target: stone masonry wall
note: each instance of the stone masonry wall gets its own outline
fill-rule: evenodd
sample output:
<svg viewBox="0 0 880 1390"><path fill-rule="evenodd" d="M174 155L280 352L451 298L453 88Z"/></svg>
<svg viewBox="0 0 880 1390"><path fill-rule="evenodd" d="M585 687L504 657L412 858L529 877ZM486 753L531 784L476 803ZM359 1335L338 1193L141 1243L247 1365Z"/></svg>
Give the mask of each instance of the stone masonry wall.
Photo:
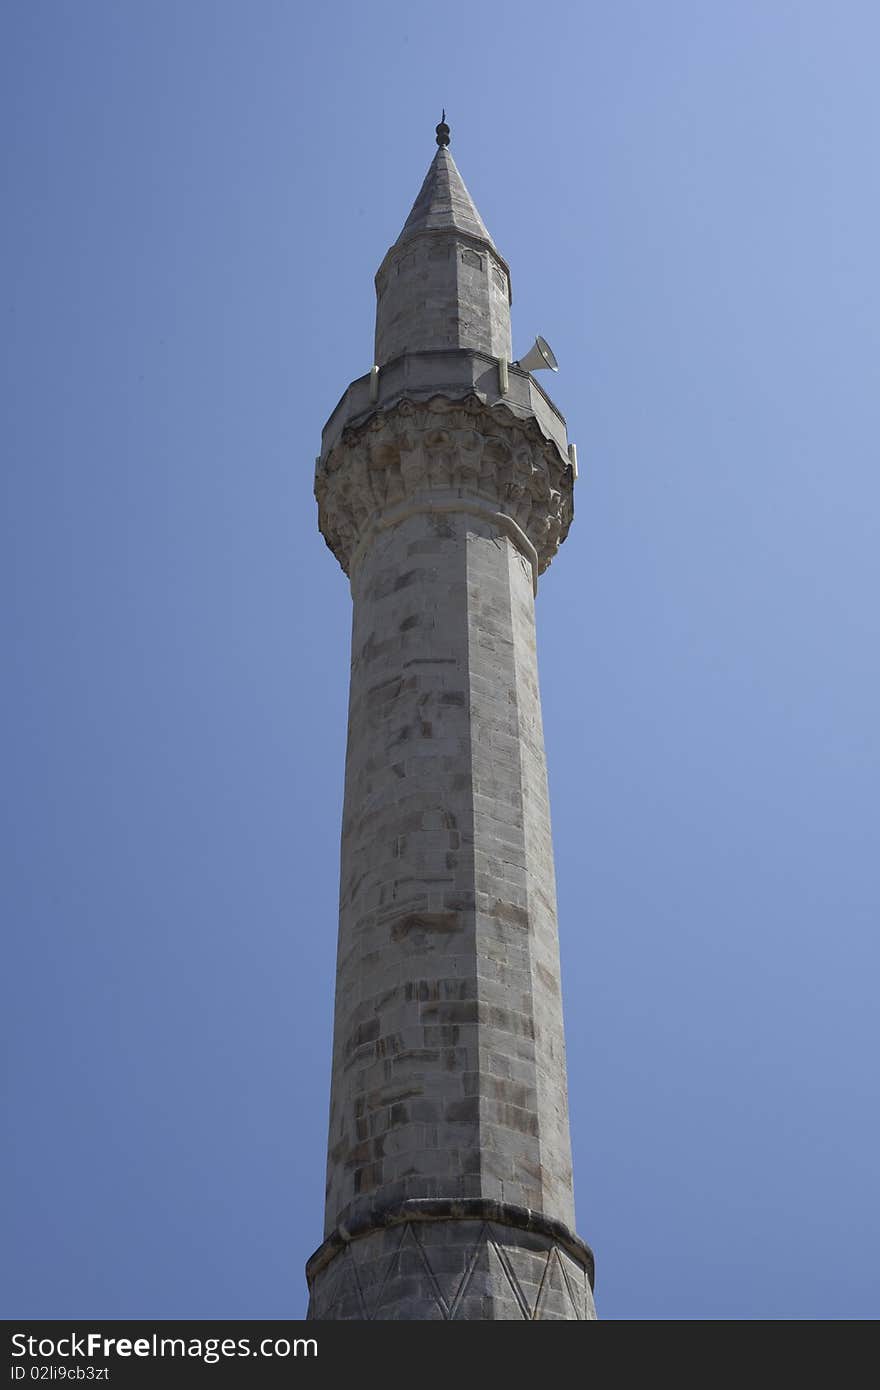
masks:
<svg viewBox="0 0 880 1390"><path fill-rule="evenodd" d="M574 1215L554 874L535 638L534 585L571 520L571 476L554 446L479 409L460 420L461 404L432 402L427 413L379 417L338 445L316 482L324 533L350 575L354 602L349 723L341 856L339 945L324 1236L351 1243L321 1267L312 1289L314 1317L592 1317L581 1264L544 1229L512 1234L503 1212L534 1213L573 1229ZM394 1211L430 1200L498 1204L493 1223L433 1219L398 1247L381 1225ZM384 1287L404 1261L409 1282L381 1312ZM436 1298L440 1265L450 1294ZM358 1279L345 1284L344 1271L358 1266Z"/></svg>
<svg viewBox="0 0 880 1390"><path fill-rule="evenodd" d="M328 1171L327 1228L351 1220L375 1202L441 1195L494 1198L542 1211L574 1224L552 854L537 678L531 566L491 522L467 514L416 513L376 538L354 577L351 701L343 826L336 1026Z"/></svg>
<svg viewBox="0 0 880 1390"><path fill-rule="evenodd" d="M466 347L510 360L511 342L508 272L500 257L479 240L448 232L433 232L413 238L394 249L376 278L377 303L375 361L380 366L406 351Z"/></svg>

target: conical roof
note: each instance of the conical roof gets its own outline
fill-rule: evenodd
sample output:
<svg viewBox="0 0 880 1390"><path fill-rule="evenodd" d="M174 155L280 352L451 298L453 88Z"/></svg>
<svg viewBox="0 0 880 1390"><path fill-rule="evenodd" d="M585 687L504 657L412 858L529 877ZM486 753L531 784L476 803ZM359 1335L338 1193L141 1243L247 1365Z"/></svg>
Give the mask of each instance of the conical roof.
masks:
<svg viewBox="0 0 880 1390"><path fill-rule="evenodd" d="M448 148L441 145L434 157L417 198L397 240L398 244L423 231L456 230L478 238L494 246L492 239L473 202Z"/></svg>

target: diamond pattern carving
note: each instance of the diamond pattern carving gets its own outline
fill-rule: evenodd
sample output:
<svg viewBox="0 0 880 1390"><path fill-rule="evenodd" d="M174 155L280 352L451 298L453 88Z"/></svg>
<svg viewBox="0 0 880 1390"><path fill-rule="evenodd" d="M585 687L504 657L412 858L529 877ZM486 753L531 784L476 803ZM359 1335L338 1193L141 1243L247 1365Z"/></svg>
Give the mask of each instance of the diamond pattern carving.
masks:
<svg viewBox="0 0 880 1390"><path fill-rule="evenodd" d="M549 1238L479 1221L422 1223L408 1221L349 1242L314 1279L308 1318L315 1320L373 1320L402 1319L441 1320L594 1320L596 1315L586 1269Z"/></svg>

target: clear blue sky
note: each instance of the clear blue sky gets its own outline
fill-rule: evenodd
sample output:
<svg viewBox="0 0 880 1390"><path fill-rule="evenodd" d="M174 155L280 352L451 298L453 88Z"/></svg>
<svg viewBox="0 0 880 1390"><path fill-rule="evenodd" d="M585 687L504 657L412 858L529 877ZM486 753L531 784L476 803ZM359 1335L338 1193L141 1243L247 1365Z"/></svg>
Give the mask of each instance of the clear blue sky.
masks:
<svg viewBox="0 0 880 1390"><path fill-rule="evenodd" d="M580 452L576 524L538 594L540 657L558 875L579 1231L597 1250L597 1308L604 1319L877 1317L878 1094L880 391L877 5L786 0L466 4L6 0L0 42L3 149L3 375L4 1031L11 1033L3 1191L8 1210L2 1312L8 1317L279 1318L305 1311L304 1261L321 1238L350 604L347 584L317 532L311 480L323 422L348 382L371 365L375 270L406 216L434 151L433 128L445 104L458 165L513 275L515 352L544 333L562 364L550 385Z"/></svg>

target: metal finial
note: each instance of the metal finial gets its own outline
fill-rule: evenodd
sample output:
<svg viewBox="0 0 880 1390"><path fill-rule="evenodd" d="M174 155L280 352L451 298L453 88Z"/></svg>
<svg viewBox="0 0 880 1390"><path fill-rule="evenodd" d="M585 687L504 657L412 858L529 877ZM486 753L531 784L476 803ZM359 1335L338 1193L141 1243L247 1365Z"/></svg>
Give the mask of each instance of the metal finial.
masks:
<svg viewBox="0 0 880 1390"><path fill-rule="evenodd" d="M450 142L450 127L446 122L445 111L445 107L442 111L441 121L436 127L436 142L438 146L442 148L448 146Z"/></svg>

